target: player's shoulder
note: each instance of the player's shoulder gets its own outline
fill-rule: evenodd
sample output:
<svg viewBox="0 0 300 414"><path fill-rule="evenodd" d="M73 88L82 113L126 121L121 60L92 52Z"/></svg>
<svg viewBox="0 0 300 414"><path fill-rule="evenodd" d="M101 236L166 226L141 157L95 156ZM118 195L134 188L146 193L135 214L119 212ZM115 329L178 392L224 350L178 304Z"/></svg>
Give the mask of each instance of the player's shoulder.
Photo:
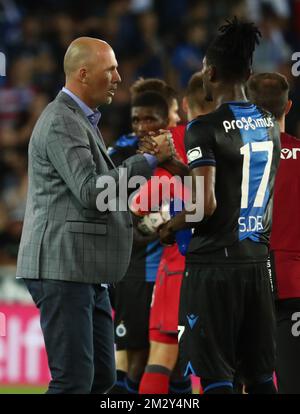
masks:
<svg viewBox="0 0 300 414"><path fill-rule="evenodd" d="M264 119L267 127L272 128L274 127L279 128L279 125L274 115L270 112L260 106L258 106L254 104L251 105L260 113L262 119Z"/></svg>
<svg viewBox="0 0 300 414"><path fill-rule="evenodd" d="M178 136L184 135L186 128L187 125L185 124L181 124L170 128L170 132L175 135Z"/></svg>
<svg viewBox="0 0 300 414"><path fill-rule="evenodd" d="M114 144L114 148L116 149L133 148L137 148L138 138L132 133L129 134L125 134L119 137Z"/></svg>
<svg viewBox="0 0 300 414"><path fill-rule="evenodd" d="M187 131L191 131L201 129L215 129L219 126L218 125L222 126L224 120L228 114L229 109L224 105L222 105L222 106L215 110L207 114L198 116L187 124L186 129Z"/></svg>
<svg viewBox="0 0 300 414"><path fill-rule="evenodd" d="M281 144L284 145L290 145L294 147L300 147L300 140L294 136L291 135L285 132L282 132L280 136Z"/></svg>
<svg viewBox="0 0 300 414"><path fill-rule="evenodd" d="M110 157L122 155L126 155L126 159L132 152L134 155L138 145L138 140L136 136L135 135L131 133L132 134L125 134L121 136L117 139L113 145L113 146L108 148L108 153Z"/></svg>
<svg viewBox="0 0 300 414"><path fill-rule="evenodd" d="M173 127L169 129L172 135L174 142L177 143L177 142L180 143L184 138L186 130L186 124L182 124L180 125L175 126L177 127Z"/></svg>

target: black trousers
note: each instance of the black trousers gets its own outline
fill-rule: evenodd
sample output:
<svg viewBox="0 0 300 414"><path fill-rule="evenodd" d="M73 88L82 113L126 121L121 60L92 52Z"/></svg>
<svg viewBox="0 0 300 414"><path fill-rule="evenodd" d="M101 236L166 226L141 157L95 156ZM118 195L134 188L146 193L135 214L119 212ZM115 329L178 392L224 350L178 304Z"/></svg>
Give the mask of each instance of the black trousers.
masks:
<svg viewBox="0 0 300 414"><path fill-rule="evenodd" d="M271 379L275 368L275 345L276 327L274 303L269 278L267 262L258 263L232 264L191 264L187 262L186 269L181 288L179 319L180 332L179 353L181 366L185 375L193 374L202 378L216 382L232 382L237 371L242 382L248 386L262 383Z"/></svg>
<svg viewBox="0 0 300 414"><path fill-rule="evenodd" d="M115 368L113 324L110 303L107 290L99 285L63 281L24 279L26 285L36 305L40 311L40 321L45 343L50 371L52 376L47 393L52 394L87 394L91 393L100 394L107 392L114 384L116 380Z"/></svg>
<svg viewBox="0 0 300 414"><path fill-rule="evenodd" d="M277 349L276 370L278 385L278 390L280 394L300 394L300 329L300 299L289 299L285 300L279 300L276 302L277 324Z"/></svg>

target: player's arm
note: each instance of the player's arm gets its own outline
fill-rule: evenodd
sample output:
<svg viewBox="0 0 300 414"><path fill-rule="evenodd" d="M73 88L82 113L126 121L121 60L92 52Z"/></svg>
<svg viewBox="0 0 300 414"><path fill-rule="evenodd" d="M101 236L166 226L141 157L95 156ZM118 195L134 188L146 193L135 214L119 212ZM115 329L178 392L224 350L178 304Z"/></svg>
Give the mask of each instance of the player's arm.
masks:
<svg viewBox="0 0 300 414"><path fill-rule="evenodd" d="M192 205L194 205L194 209L184 210L173 218L165 225L160 228L160 238L163 243L170 244L174 242L175 238L175 233L180 230L194 227L201 222L208 220L213 214L217 205L215 194L216 164L214 149L214 136L208 126L200 121L187 128L185 139L185 143L190 173L192 180ZM203 202L204 208L203 214L200 219L197 213L197 200L200 200L204 198ZM203 176L204 187L196 185L197 179ZM201 190L201 194L197 193ZM193 214L195 218L193 221Z"/></svg>
<svg viewBox="0 0 300 414"><path fill-rule="evenodd" d="M213 215L217 205L215 195L215 182L216 168L213 166L206 166L202 167L198 167L192 170L190 174L192 178L192 204L195 205L198 199L204 197L204 208L202 222L203 222ZM175 234L177 231L189 228L194 228L199 222L198 220L192 220L193 216L197 217L196 206L194 208L188 211L184 210L173 218L167 223L161 227L159 233L161 241L166 244L172 244L175 240ZM197 177L203 177L204 181L204 194L196 194L199 189L195 184Z"/></svg>
<svg viewBox="0 0 300 414"><path fill-rule="evenodd" d="M188 175L189 175L189 170L188 166L176 158L171 159L173 160L166 161L163 163L159 165L166 170L171 174L174 176L178 176L182 178L183 178Z"/></svg>

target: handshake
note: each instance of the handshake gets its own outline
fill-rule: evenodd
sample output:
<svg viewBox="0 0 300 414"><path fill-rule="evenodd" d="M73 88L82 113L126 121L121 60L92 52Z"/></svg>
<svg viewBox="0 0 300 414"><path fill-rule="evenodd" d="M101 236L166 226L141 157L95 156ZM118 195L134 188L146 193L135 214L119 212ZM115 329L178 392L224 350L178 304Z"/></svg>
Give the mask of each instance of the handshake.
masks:
<svg viewBox="0 0 300 414"><path fill-rule="evenodd" d="M172 135L169 131L160 129L157 133L151 132L146 136L139 140L139 146L138 153L147 153L156 156L159 164L173 159L176 155L176 151L174 145Z"/></svg>

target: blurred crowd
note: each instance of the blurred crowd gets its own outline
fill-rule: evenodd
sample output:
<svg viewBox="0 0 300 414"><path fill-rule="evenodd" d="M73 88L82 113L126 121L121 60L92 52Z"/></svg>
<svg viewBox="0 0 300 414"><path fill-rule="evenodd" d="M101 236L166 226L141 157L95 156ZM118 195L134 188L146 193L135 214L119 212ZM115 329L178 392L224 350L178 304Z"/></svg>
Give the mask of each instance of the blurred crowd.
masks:
<svg viewBox="0 0 300 414"><path fill-rule="evenodd" d="M69 43L78 36L94 36L105 40L115 49L122 81L112 105L101 109L102 115L100 127L108 146L121 134L130 131L129 106L130 102L129 87L138 77L158 77L164 79L177 90L180 97L192 73L201 69L203 56L207 45L221 23L227 18L234 15L253 21L259 25L263 38L255 54L254 68L256 72L269 71L279 71L287 76L291 84L294 109L288 117L287 131L300 137L300 119L297 112L299 105L300 80L291 75L292 53L300 50L300 0L91 0L84 2L76 0L0 0L0 51L5 53L7 61L7 77L0 77L0 265L15 264L26 200L27 182L27 148L32 129L43 108L52 100L64 84L63 57Z"/></svg>

